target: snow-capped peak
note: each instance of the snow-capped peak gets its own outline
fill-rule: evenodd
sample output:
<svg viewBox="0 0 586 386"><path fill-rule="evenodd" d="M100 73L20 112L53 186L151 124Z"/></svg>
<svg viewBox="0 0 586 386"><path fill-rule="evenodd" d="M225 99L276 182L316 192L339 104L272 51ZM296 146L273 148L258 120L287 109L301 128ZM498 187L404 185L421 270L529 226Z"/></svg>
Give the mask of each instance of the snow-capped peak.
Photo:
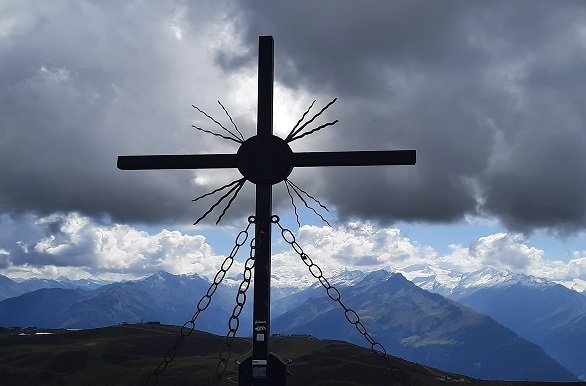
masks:
<svg viewBox="0 0 586 386"><path fill-rule="evenodd" d="M494 268L490 267L472 273L463 275L463 279L460 284L460 286L467 288L505 287L517 284L532 287L550 286L556 284L549 280L529 275L512 272L508 270L500 271Z"/></svg>
<svg viewBox="0 0 586 386"><path fill-rule="evenodd" d="M335 271L328 279L330 284L340 286L353 286L359 283L372 282L378 282L386 280L397 272L390 269L389 270L381 269L373 271L368 271L366 272L358 270L350 270L343 268ZM320 282L313 284L314 287L320 286Z"/></svg>
<svg viewBox="0 0 586 386"><path fill-rule="evenodd" d="M443 269L433 265L421 264L417 264L405 268L400 271L406 278L421 288L429 291L446 295L452 292L459 284L462 279L462 274L455 273L445 269Z"/></svg>
<svg viewBox="0 0 586 386"><path fill-rule="evenodd" d="M367 274L360 282L364 284L369 283L374 283L378 282L385 281L395 274L397 272L392 271L388 271L383 269L378 269L380 270L373 271Z"/></svg>
<svg viewBox="0 0 586 386"><path fill-rule="evenodd" d="M328 279L330 283L339 285L352 286L359 282L366 277L367 273L359 270L348 270L347 268L343 268L333 272L333 274Z"/></svg>
<svg viewBox="0 0 586 386"><path fill-rule="evenodd" d="M467 294L483 288L504 287L519 284L524 286L537 287L551 286L556 284L553 281L546 279L524 274L516 273L506 270L499 270L492 267L488 267L480 270L468 273L460 273L454 272L431 265L419 265L415 266L411 266L401 270L405 277L412 281L420 287L429 291L438 293L445 296L456 298L461 295Z"/></svg>

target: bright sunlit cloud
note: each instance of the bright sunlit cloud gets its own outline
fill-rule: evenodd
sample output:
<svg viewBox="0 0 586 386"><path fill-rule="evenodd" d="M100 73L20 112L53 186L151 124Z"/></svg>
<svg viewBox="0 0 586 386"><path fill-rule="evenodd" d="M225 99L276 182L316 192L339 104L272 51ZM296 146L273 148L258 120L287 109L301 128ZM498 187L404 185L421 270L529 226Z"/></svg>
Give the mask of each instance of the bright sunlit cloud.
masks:
<svg viewBox="0 0 586 386"><path fill-rule="evenodd" d="M0 273L10 276L27 277L31 275L60 276L110 278L140 278L161 270L176 274L196 273L208 277L214 276L225 256L219 255L203 236L164 229L155 233L139 230L132 226L113 223L100 223L77 213L68 213L43 217L27 216L16 219L3 217L2 226L10 225L15 233L0 235ZM526 237L519 234L499 233L483 236L468 245L449 245L450 253L440 254L433 247L404 236L399 229L391 227L378 227L371 223L355 221L331 227L323 226L303 226L293 235L306 253L321 267L326 277L344 270L359 270L367 272L379 269L409 271L414 267L427 265L456 273L468 273L491 267L503 271L509 271L547 278L580 289L586 281L586 259L584 251L574 251L569 261L547 260L544 251L530 245ZM300 258L279 236L276 241L272 264L276 286L305 286L316 282ZM242 263L248 256L247 243L240 251L230 275L235 278L241 273Z"/></svg>

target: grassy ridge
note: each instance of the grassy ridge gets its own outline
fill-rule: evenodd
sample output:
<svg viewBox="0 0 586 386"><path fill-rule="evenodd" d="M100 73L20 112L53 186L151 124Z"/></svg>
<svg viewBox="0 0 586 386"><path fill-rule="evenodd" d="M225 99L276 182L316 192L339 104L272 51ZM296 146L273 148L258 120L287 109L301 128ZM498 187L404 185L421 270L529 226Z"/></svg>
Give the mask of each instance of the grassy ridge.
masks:
<svg viewBox="0 0 586 386"><path fill-rule="evenodd" d="M52 330L50 335L39 335L40 330L20 330L0 329L0 385L57 385L62 386L97 385L142 385L159 362L162 356L177 339L179 328L175 326L153 325L125 325L105 328L78 331ZM283 358L292 360L288 385L292 386L361 385L388 385L390 373L384 362L368 350L344 342L309 339L301 337L272 337L271 349ZM208 385L217 363L218 353L224 338L201 332L197 332L184 341L176 358L160 379L159 385ZM523 384L519 382L484 382L443 372L398 359L394 359L395 363L403 368L408 375L411 385L425 385L446 384L447 379L458 379L469 385L500 385ZM233 343L233 360L244 359L251 351L251 342L245 339L238 339ZM237 385L237 364L231 360L223 385Z"/></svg>

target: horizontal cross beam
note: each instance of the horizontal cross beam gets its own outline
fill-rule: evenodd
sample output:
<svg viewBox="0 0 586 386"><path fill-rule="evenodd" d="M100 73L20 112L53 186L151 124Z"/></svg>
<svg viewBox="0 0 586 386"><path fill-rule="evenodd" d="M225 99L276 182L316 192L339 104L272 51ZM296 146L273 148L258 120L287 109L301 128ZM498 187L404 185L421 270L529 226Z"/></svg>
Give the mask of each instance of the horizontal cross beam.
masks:
<svg viewBox="0 0 586 386"><path fill-rule="evenodd" d="M363 166L386 165L414 165L416 162L416 150L396 150L394 151L358 151L336 152L301 152L292 154L292 163L294 167L334 166Z"/></svg>
<svg viewBox="0 0 586 386"><path fill-rule="evenodd" d="M122 170L142 170L165 169L199 169L222 168L238 168L237 158L235 154L199 154L197 155L150 155L128 156L118 156L117 167Z"/></svg>
<svg viewBox="0 0 586 386"><path fill-rule="evenodd" d="M398 165L414 165L416 161L416 150L396 150L394 151L359 151L337 152L308 152L292 153L291 163L293 167L340 166ZM131 156L118 156L117 168L123 170L183 169L205 169L228 168L238 168L240 163L237 154L204 154L200 155L153 155Z"/></svg>

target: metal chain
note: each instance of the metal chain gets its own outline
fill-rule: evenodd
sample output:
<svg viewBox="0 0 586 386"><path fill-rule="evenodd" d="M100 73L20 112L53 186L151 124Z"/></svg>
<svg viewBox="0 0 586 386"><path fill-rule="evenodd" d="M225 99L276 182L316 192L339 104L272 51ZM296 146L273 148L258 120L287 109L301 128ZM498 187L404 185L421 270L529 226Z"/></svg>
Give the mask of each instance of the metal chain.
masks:
<svg viewBox="0 0 586 386"><path fill-rule="evenodd" d="M156 385L161 375L172 361L176 358L178 347L183 343L184 339L193 333L195 329L195 322L201 313L208 308L211 303L212 297L220 284L233 264L236 255L240 248L248 240L250 226L254 221L254 216L248 217L248 226L238 234L235 240L235 244L230 253L224 260L219 270L215 276L205 295L203 295L197 304L195 312L191 318L183 324L180 330L180 335L177 340L166 353L159 364L146 380L145 385Z"/></svg>
<svg viewBox="0 0 586 386"><path fill-rule="evenodd" d="M232 344L240 325L239 317L247 300L246 291L249 289L252 277L252 273L255 263L255 239L253 238L250 243L250 257L246 260L243 275L243 279L239 287L235 300L236 304L228 321L228 327L229 331L226 335L221 351L219 353L219 361L216 367L214 380L212 380L212 384L217 385L221 385L224 374L226 371L232 352Z"/></svg>
<svg viewBox="0 0 586 386"><path fill-rule="evenodd" d="M390 369L393 377L404 385L409 385L404 370L392 364L384 346L373 338L361 321L359 316L353 309L348 307L342 302L340 291L330 283L323 275L321 268L304 252L302 248L296 241L294 234L288 229L283 227L280 223L280 218L276 215L271 216L271 222L279 226L283 240L290 245L299 256L313 277L319 280L320 284L326 289L327 296L332 300L340 305L344 312L346 320L355 327L358 332L362 335L370 345L374 354L385 361Z"/></svg>

